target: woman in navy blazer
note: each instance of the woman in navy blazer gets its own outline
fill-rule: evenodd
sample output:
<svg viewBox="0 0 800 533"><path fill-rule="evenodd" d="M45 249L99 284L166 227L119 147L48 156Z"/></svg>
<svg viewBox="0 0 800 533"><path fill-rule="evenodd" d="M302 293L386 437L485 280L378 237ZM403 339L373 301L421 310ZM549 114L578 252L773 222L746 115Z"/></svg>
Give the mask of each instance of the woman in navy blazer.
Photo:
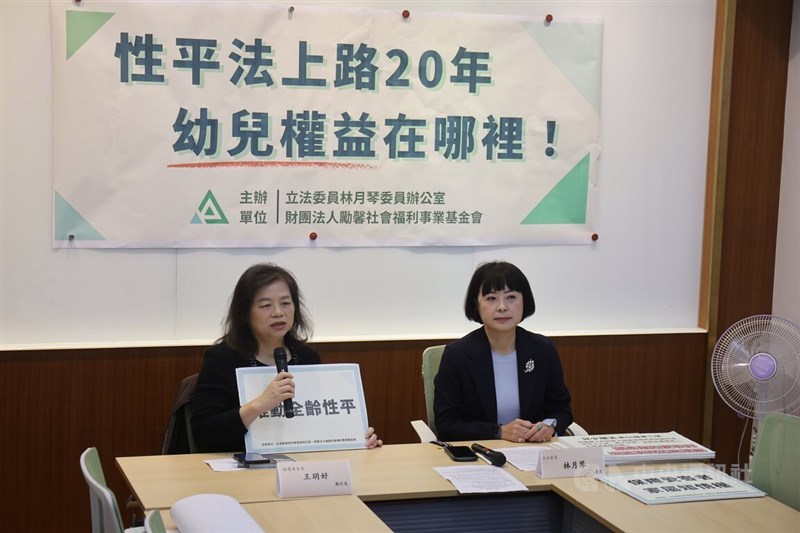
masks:
<svg viewBox="0 0 800 533"><path fill-rule="evenodd" d="M507 262L493 262L480 265L473 275L466 294L464 309L468 319L481 323L483 327L446 346L435 380L434 410L438 439L445 440L502 439L514 442L546 442L557 434L563 434L572 421L569 392L564 382L559 355L551 340L541 335L530 332L517 325L535 312L535 304L529 281L517 267Z"/></svg>

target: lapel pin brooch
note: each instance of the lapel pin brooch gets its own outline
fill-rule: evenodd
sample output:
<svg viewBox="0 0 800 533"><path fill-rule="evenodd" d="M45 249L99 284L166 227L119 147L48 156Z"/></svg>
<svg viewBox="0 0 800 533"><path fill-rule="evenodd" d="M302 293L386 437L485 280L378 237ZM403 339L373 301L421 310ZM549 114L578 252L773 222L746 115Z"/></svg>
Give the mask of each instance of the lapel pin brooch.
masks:
<svg viewBox="0 0 800 533"><path fill-rule="evenodd" d="M526 363L524 373L529 373L533 371L535 367L535 362L531 359L529 359Z"/></svg>

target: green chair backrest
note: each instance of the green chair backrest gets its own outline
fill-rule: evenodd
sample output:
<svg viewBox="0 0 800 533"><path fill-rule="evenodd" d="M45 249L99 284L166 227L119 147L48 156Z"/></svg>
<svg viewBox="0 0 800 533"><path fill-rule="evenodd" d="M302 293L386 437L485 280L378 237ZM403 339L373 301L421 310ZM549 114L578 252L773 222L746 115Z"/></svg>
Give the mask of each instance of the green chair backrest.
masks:
<svg viewBox="0 0 800 533"><path fill-rule="evenodd" d="M424 350L422 358L422 375L427 412L427 423L431 430L437 435L433 406L434 400L434 378L438 372L443 351L445 347L444 345L430 346Z"/></svg>
<svg viewBox="0 0 800 533"><path fill-rule="evenodd" d="M765 492L771 497L800 512L800 417L774 412L766 414L759 422L757 438L751 469L753 486Z"/></svg>
<svg viewBox="0 0 800 533"><path fill-rule="evenodd" d="M167 531L160 511L156 509L157 510L150 511L147 515L144 522L144 529L145 533L167 533Z"/></svg>
<svg viewBox="0 0 800 533"><path fill-rule="evenodd" d="M92 533L123 533L122 520L114 494L107 486L97 448L89 447L81 454L80 461L81 470L89 488L92 523Z"/></svg>

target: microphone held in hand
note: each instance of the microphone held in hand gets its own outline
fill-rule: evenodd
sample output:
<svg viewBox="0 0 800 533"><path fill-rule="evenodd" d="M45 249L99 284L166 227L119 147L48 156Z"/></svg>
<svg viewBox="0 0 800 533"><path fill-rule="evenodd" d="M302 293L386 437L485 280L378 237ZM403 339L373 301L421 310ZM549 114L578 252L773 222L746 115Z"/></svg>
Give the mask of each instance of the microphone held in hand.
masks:
<svg viewBox="0 0 800 533"><path fill-rule="evenodd" d="M502 466L506 463L506 459L505 455L501 452L496 451L488 448L477 443L474 443L471 447L474 452L484 457L493 465L498 467Z"/></svg>
<svg viewBox="0 0 800 533"><path fill-rule="evenodd" d="M280 347L274 349L274 359L278 373L283 372L288 372L288 366L287 355L285 349ZM294 418L293 403L293 399L286 399L284 402L284 413L286 418Z"/></svg>

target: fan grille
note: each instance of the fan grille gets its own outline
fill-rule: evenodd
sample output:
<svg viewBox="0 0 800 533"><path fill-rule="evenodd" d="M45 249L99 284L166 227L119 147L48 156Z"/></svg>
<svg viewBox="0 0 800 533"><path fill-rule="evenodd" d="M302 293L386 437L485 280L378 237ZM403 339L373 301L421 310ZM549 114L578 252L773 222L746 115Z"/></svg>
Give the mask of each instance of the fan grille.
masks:
<svg viewBox="0 0 800 533"><path fill-rule="evenodd" d="M734 410L746 417L757 418L765 413L774 411L791 413L800 408L800 327L790 321L771 315L755 315L739 321L726 330L715 345L711 358L711 370L713 383L719 395ZM769 361L769 356L775 362L774 375L766 377L750 363Z"/></svg>

